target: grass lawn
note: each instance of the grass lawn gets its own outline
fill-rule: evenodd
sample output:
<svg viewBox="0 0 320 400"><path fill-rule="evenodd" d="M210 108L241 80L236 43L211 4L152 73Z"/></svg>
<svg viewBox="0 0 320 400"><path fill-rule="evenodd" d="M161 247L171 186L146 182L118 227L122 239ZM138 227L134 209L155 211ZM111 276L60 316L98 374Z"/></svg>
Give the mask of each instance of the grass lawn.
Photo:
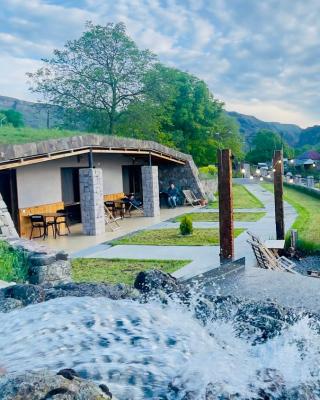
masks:
<svg viewBox="0 0 320 400"><path fill-rule="evenodd" d="M233 185L233 190L234 208L239 208L237 209L246 208L264 208L264 206L262 202L258 199L251 193L242 185L238 185L237 184ZM218 201L212 203L210 203L208 207L211 208L218 208Z"/></svg>
<svg viewBox="0 0 320 400"><path fill-rule="evenodd" d="M187 213L177 217L172 221L177 222L181 222L182 218L187 215L191 218L193 222L218 222L219 220L219 213L217 212L193 212L191 213ZM255 222L267 214L264 212L236 212L235 211L234 216L235 221Z"/></svg>
<svg viewBox="0 0 320 400"><path fill-rule="evenodd" d="M138 272L151 269L158 269L168 273L172 273L177 270L188 264L191 260L154 260L118 259L95 259L79 258L72 260L72 273L74 281L79 282L105 282L114 284L121 283L132 285Z"/></svg>
<svg viewBox="0 0 320 400"><path fill-rule="evenodd" d="M298 216L294 223L293 228L298 230L298 238L299 236L298 246L300 250L309 253L320 252L320 200L308 194L300 192L292 187L284 187L284 199L296 209ZM262 184L263 187L269 191L273 191L273 184Z"/></svg>
<svg viewBox="0 0 320 400"><path fill-rule="evenodd" d="M179 229L169 229L147 230L140 231L134 234L125 236L125 237L112 241L112 245L156 245L171 246L175 245L180 246L194 246L215 245L219 245L219 231L216 227L211 229L194 229L192 235L184 236L180 235ZM245 230L237 228L235 231L235 238Z"/></svg>
<svg viewBox="0 0 320 400"><path fill-rule="evenodd" d="M37 129L28 127L16 128L9 126L2 126L0 129L0 144L17 144L30 142L34 142L43 140L74 136L79 135L83 135L87 133L77 131L73 131L57 129Z"/></svg>

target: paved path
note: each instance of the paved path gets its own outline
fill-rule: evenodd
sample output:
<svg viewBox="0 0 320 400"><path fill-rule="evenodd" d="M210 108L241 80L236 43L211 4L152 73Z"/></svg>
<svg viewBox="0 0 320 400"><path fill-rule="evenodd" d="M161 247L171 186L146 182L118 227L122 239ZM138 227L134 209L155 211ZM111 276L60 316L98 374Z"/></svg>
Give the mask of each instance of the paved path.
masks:
<svg viewBox="0 0 320 400"><path fill-rule="evenodd" d="M219 256L219 246L162 246L120 245L111 247L107 244L101 245L88 249L83 252L74 254L74 256L104 258L124 258L147 259L191 259L191 263L177 271L174 274L177 278L188 279L194 276L207 271L220 265ZM274 218L274 209L273 194L267 191L257 184L245 184L246 188L260 200L265 206L266 215L257 222L236 222L235 227L246 227L264 240L276 237ZM235 239L235 258L246 257L246 267L253 267L256 263L251 248L247 243L248 235L244 232ZM285 213L285 219L286 231L290 228L296 217L296 213L292 206L286 203L284 204ZM147 228L150 229L165 229L169 227L175 227L175 224L171 222L164 222ZM218 223L211 222L205 223L194 223L194 227L218 227ZM206 212L211 212L216 210L201 209L195 211ZM261 209L247 210L238 211L261 211Z"/></svg>

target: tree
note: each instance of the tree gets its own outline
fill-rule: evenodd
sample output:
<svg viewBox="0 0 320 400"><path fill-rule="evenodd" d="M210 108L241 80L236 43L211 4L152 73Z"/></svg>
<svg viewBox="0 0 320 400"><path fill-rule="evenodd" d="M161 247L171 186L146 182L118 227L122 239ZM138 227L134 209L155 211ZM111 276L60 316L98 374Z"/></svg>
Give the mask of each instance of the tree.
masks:
<svg viewBox="0 0 320 400"><path fill-rule="evenodd" d="M142 97L144 87L143 80L146 73L155 62L155 56L148 50L139 50L135 43L127 36L125 25L121 23L115 24L109 22L106 26L94 25L89 22L86 30L79 39L67 42L63 50L54 50L52 59L44 59L45 66L34 73L27 74L31 80L31 90L44 96L49 103L61 106L66 109L76 110L80 113L97 117L100 112L107 114L109 126L108 133L112 134L114 130L114 124L129 104Z"/></svg>
<svg viewBox="0 0 320 400"><path fill-rule="evenodd" d="M9 110L0 110L0 120L2 120L2 122L0 125L7 125L9 124L15 127L22 127L24 126L23 115L19 112L12 109L7 109Z"/></svg>
<svg viewBox="0 0 320 400"><path fill-rule="evenodd" d="M129 107L120 120L122 124L116 128L116 132L126 135L156 140L164 144L172 146L180 150L192 154L197 165L206 165L216 161L216 152L219 147L230 147L237 156L241 156L242 142L239 133L238 125L223 110L223 104L213 96L205 83L193 75L158 63L155 67L146 74L145 81L144 98L139 104L135 103Z"/></svg>
<svg viewBox="0 0 320 400"><path fill-rule="evenodd" d="M286 143L282 141L282 139L278 133L271 131L266 130L262 130L257 132L252 141L253 148L246 156L247 161L256 164L259 162L270 162L272 159L275 150L279 150L283 148L284 152L284 156L289 158L293 157L294 153L293 149Z"/></svg>

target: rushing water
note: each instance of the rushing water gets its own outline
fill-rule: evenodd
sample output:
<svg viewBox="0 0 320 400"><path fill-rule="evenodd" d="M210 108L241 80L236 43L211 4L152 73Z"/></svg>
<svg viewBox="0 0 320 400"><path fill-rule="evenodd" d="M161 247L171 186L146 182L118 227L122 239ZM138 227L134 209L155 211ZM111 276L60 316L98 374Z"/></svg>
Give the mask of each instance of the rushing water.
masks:
<svg viewBox="0 0 320 400"><path fill-rule="evenodd" d="M48 368L56 371L64 367L73 368L83 376L106 383L117 399L180 399L188 391L194 391L201 400L209 382L229 393L239 393L242 398L251 398L265 383L257 379L257 371L267 368L275 369L287 388L298 386L302 383L316 383L319 378L319 364L320 336L308 317L297 318L295 322L283 324L279 333L268 339L254 342L250 329L244 329L245 334L239 334L239 327L243 325L243 321L227 318L223 314L218 318L211 318L207 314L205 321L195 317L194 312L175 302L164 305L154 302L143 304L126 300L114 301L103 298L78 298L70 297L57 299L4 314L0 314L0 333L1 337L0 366L11 372ZM168 390L175 385L179 390Z"/></svg>

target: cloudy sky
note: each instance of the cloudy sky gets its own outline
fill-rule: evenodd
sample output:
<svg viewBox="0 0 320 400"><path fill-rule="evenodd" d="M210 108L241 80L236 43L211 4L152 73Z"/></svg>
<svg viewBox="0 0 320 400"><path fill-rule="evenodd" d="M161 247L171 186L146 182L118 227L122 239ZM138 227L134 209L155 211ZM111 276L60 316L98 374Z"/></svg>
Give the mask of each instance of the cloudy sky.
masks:
<svg viewBox="0 0 320 400"><path fill-rule="evenodd" d="M89 20L99 24L122 21L126 24L129 33L141 48L148 48L157 53L161 61L192 73L205 80L215 95L226 103L226 108L248 114L270 121L290 122L306 126L320 123L320 0L314 0L30 0L1 0L0 15L0 94L24 99L37 100L28 90L25 73L33 71L41 64L41 58L49 56L53 48L61 48L66 40L79 37L84 28L85 22Z"/></svg>

